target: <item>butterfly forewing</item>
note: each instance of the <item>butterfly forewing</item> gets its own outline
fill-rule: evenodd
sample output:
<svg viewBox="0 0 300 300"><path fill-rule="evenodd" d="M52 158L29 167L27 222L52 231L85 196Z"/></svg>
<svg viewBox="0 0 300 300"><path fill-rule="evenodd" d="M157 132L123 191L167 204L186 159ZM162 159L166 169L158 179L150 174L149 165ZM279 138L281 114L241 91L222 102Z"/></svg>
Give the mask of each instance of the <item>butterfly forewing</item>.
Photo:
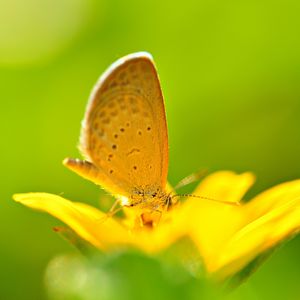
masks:
<svg viewBox="0 0 300 300"><path fill-rule="evenodd" d="M166 184L168 161L168 143L164 103L158 76L154 64L150 55L146 53L136 53L123 58L113 64L101 78L92 93L83 122L80 143L81 151L87 159L100 170L102 182L98 182L108 189L112 186L118 187L120 193L124 195L130 195L134 190L159 188L164 189Z"/></svg>

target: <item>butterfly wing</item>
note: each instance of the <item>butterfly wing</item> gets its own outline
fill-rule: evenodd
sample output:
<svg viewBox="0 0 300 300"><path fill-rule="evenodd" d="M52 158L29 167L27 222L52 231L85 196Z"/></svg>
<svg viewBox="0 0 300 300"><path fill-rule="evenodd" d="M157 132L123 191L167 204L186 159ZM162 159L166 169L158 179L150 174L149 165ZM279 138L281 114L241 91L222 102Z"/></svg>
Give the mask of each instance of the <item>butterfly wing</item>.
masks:
<svg viewBox="0 0 300 300"><path fill-rule="evenodd" d="M83 121L79 148L89 164L88 174L80 174L101 185L109 191L115 194L129 195L136 189L147 189L158 188L165 189L168 166L168 142L164 103L158 75L151 56L147 53L142 52L129 55L118 60L103 74L92 92Z"/></svg>

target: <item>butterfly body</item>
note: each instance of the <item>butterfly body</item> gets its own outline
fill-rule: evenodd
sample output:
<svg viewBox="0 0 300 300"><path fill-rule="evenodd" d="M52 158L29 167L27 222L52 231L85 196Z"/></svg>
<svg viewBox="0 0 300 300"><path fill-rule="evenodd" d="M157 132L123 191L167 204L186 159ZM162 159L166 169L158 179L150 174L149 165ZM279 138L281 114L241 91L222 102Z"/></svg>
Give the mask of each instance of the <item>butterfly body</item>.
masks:
<svg viewBox="0 0 300 300"><path fill-rule="evenodd" d="M135 206L147 210L162 210L169 202L169 195L166 190L168 163L168 142L166 121L163 97L156 69L151 54L140 52L123 57L116 62L100 77L91 94L82 125L79 148L85 159L84 161L76 159L65 159L64 164L75 172L101 186L115 196L122 199L121 204L125 206Z"/></svg>

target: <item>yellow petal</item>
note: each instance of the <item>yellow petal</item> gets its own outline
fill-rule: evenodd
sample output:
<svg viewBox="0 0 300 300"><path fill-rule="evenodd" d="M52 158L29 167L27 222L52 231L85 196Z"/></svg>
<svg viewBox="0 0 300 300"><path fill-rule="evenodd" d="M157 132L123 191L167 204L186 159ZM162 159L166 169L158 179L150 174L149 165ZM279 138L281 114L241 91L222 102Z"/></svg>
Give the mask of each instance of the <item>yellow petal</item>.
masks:
<svg viewBox="0 0 300 300"><path fill-rule="evenodd" d="M88 205L81 203L74 203L61 197L60 196L46 193L29 193L25 194L17 194L13 196L14 200L34 209L44 211L52 215L66 224L82 238L98 248L103 249L109 248L115 245L126 244L130 243L131 239L125 228L112 218L107 218L106 214Z"/></svg>
<svg viewBox="0 0 300 300"><path fill-rule="evenodd" d="M277 186L259 195L252 201L243 207L244 215L249 218L247 224L232 236L220 251L220 256L215 258L214 263L211 267L211 272L218 271L220 277L226 277L236 272L249 263L253 259L265 251L274 247L300 229L300 181L298 180Z"/></svg>
<svg viewBox="0 0 300 300"><path fill-rule="evenodd" d="M14 200L34 209L40 210L48 213L67 224L73 230L82 238L86 240L98 248L105 250L123 245L132 246L136 247L150 253L156 252L166 248L180 236L180 231L176 224L179 223L173 223L174 218L174 213L169 216L165 222L161 224L154 230L150 230L146 227L140 229L132 232L123 226L113 218L107 218L106 214L93 207L83 203L72 202L59 196L45 193L28 193L26 194L17 194L13 196Z"/></svg>
<svg viewBox="0 0 300 300"><path fill-rule="evenodd" d="M220 171L212 174L206 177L199 185L194 192L197 196L198 195L211 198L218 200L232 202L239 202L250 187L253 185L255 178L253 174L249 172L239 174L229 171Z"/></svg>
<svg viewBox="0 0 300 300"><path fill-rule="evenodd" d="M223 245L232 235L244 225L247 220L242 206L234 206L203 199L199 199L190 197L183 206L181 213L187 216L186 221L186 225L190 226L190 234L193 240L199 249L208 270L210 270L214 264L215 258ZM205 197L209 197L217 200L235 202L240 201L243 196L254 181L254 176L250 173L244 173L239 175L228 171L222 171L211 174L202 181L193 194Z"/></svg>
<svg viewBox="0 0 300 300"><path fill-rule="evenodd" d="M272 209L283 204L292 199L299 197L300 193L300 180L296 180L288 182L276 186L265 191L258 195L247 204L250 217L254 219L259 217L266 213Z"/></svg>

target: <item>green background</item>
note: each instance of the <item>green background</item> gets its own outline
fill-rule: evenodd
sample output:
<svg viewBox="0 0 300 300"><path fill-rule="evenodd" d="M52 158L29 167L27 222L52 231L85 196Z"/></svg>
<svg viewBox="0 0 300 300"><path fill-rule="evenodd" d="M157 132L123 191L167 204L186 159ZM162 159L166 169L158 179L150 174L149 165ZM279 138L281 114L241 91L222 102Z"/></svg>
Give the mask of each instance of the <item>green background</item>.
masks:
<svg viewBox="0 0 300 300"><path fill-rule="evenodd" d="M48 262L59 253L74 253L73 248L57 236L50 228L60 223L49 216L32 211L12 201L12 193L42 191L65 195L69 199L97 204L101 193L98 187L74 174L62 166L61 161L67 156L80 157L76 148L82 118L89 93L100 74L116 59L128 53L145 50L152 53L157 65L165 98L169 133L170 155L169 180L174 184L183 177L202 168L207 168L211 171L226 169L237 171L253 171L259 179L247 198L273 185L300 177L300 98L299 72L300 68L299 11L300 1L228 1L188 0L181 2L171 1L105 0L17 1L0 0L1 13L0 48L1 154L0 299L46 299L43 275ZM249 280L231 295L232 299L260 299L300 299L300 238L298 237L277 251Z"/></svg>

